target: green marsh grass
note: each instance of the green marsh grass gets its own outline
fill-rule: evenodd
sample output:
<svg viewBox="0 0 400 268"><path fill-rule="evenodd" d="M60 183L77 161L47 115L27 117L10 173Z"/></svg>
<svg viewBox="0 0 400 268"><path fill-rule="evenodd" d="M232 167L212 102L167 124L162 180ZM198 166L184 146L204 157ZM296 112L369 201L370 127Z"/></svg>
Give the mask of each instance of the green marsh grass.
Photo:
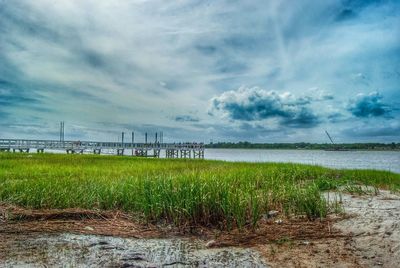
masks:
<svg viewBox="0 0 400 268"><path fill-rule="evenodd" d="M343 189L359 189L348 185L368 185L379 188L400 190L400 175L389 172L368 170L335 170L317 166L281 163L237 163L217 161L172 159L147 159L127 157L88 155L37 154L22 154L0 153L0 202L32 208L76 208L110 210L116 209L135 214L141 219L151 222L165 222L177 225L213 226L223 229L249 226L255 228L260 218L271 210L277 210L287 216L303 216L311 219L322 218L339 210L337 202L329 202L322 195L323 191Z"/></svg>

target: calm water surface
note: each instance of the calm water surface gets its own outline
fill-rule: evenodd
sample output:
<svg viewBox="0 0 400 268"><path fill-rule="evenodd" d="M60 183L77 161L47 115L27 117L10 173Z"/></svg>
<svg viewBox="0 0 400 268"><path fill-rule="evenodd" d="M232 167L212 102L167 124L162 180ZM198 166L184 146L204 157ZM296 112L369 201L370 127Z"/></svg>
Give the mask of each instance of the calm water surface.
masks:
<svg viewBox="0 0 400 268"><path fill-rule="evenodd" d="M400 173L400 151L334 151L312 150L272 150L250 149L206 149L205 156L206 159L233 161L258 162L288 162L309 164L318 165L335 168L346 168L387 170Z"/></svg>

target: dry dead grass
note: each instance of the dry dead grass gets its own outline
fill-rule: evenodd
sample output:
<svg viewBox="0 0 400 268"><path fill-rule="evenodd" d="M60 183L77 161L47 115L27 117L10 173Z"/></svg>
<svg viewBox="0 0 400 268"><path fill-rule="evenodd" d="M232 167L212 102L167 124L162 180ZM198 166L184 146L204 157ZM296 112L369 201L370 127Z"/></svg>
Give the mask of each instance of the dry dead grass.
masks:
<svg viewBox="0 0 400 268"><path fill-rule="evenodd" d="M36 233L67 233L101 235L131 238L163 238L181 236L197 238L206 241L214 241L209 245L213 247L235 246L256 248L261 253L272 267L360 267L358 260L352 252L351 237L342 234L331 226L338 219L330 218L323 220L309 221L305 219L283 219L279 221L275 218L260 221L259 227L254 230L250 229L226 231L221 231L214 228L194 227L179 228L168 225L151 225L138 222L130 215L117 211L99 211L75 209L30 210L14 206L2 205L0 209L0 237L3 242L0 246L0 252L5 252L4 248L11 244L13 239L27 237Z"/></svg>

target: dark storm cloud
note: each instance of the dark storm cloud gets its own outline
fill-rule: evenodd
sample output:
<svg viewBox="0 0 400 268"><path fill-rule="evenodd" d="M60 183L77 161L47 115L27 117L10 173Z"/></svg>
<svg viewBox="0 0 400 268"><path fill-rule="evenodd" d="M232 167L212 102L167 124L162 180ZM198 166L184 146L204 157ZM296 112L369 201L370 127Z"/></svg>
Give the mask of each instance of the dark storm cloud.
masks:
<svg viewBox="0 0 400 268"><path fill-rule="evenodd" d="M196 45L195 48L201 53L207 55L212 55L217 51L217 47L212 45Z"/></svg>
<svg viewBox="0 0 400 268"><path fill-rule="evenodd" d="M94 45L91 41L82 31L87 31L91 34L102 32L93 25L88 23L88 29L84 30L72 27L71 25L65 24L63 20L57 21L50 21L49 17L33 13L29 16L26 16L26 9L31 8L29 4L22 1L16 1L12 4L6 3L0 3L0 32L6 34L11 32L10 36L0 41L5 43L7 48L0 52L5 54L10 53L11 48L23 51L29 50L26 46L19 44L27 38L34 40L33 44L40 42L43 46L43 50L37 53L42 56L44 51L45 59L50 60L53 64L58 61L62 64L68 64L71 68L83 69L87 67L86 71L93 70L101 71L104 75L120 78L115 80L124 80L120 77L127 75L133 76L135 74L144 75L138 66L127 61L127 54L110 53L106 53L102 51L97 51L98 46ZM54 47L58 51L54 53L64 53L61 57L51 54ZM47 52L45 48L51 48ZM19 41L12 40L16 38Z"/></svg>
<svg viewBox="0 0 400 268"><path fill-rule="evenodd" d="M337 15L336 20L339 21L343 21L354 18L356 17L356 13L353 10L349 9L344 9Z"/></svg>
<svg viewBox="0 0 400 268"><path fill-rule="evenodd" d="M387 4L392 2L396 2L398 0L345 0L341 2L343 2L343 6L356 10L361 10L369 6L384 4Z"/></svg>
<svg viewBox="0 0 400 268"><path fill-rule="evenodd" d="M36 109L38 104L41 102L38 96L33 92L29 86L22 83L17 84L4 80L0 80L0 109L4 109L6 108L19 106L21 107L32 108Z"/></svg>
<svg viewBox="0 0 400 268"><path fill-rule="evenodd" d="M0 110L0 122L7 118L8 118L9 114L6 112L1 111L1 108Z"/></svg>
<svg viewBox="0 0 400 268"><path fill-rule="evenodd" d="M174 118L174 120L177 122L199 122L199 118L189 115L179 115Z"/></svg>
<svg viewBox="0 0 400 268"><path fill-rule="evenodd" d="M215 71L221 73L225 74L228 73L234 74L235 73L240 73L246 71L248 68L248 66L244 63L234 61L228 58L227 58L219 60L215 63L216 65Z"/></svg>
<svg viewBox="0 0 400 268"><path fill-rule="evenodd" d="M233 35L224 39L223 42L224 47L227 47L235 51L243 51L247 50L254 51L261 46L265 40L260 36L255 37L251 35Z"/></svg>
<svg viewBox="0 0 400 268"><path fill-rule="evenodd" d="M212 114L213 110L224 114L229 118L233 120L248 121L256 121L274 118L279 119L280 124L284 126L304 128L314 127L319 124L320 120L313 112L309 106L310 100L303 98L297 98L288 93L279 94L274 91L268 91L258 88L241 88L236 91L229 91L225 92L218 97L214 97L211 101L212 108L210 112Z"/></svg>
<svg viewBox="0 0 400 268"><path fill-rule="evenodd" d="M102 55L93 51L87 50L85 51L81 51L81 56L84 61L92 67L99 68L103 68L107 65L106 60Z"/></svg>
<svg viewBox="0 0 400 268"><path fill-rule="evenodd" d="M320 123L320 120L309 108L305 107L301 107L296 109L298 110L294 113L288 114L289 116L284 117L281 123L283 125L295 128L308 128L316 126Z"/></svg>
<svg viewBox="0 0 400 268"><path fill-rule="evenodd" d="M26 15L26 10L27 6L19 1L14 1L11 5L11 3L0 2L0 20L1 24L0 31L6 33L14 33L17 31L21 34L33 35L38 37L53 41L57 41L60 37L58 33L47 27L46 25L40 16L33 15L29 16Z"/></svg>
<svg viewBox="0 0 400 268"><path fill-rule="evenodd" d="M396 124L398 125L390 125L388 126L380 125L372 127L368 126L364 126L360 128L350 128L346 129L341 133L345 135L345 136L352 137L364 137L368 138L379 137L392 137L392 138L396 137L397 139L400 138L400 125Z"/></svg>
<svg viewBox="0 0 400 268"><path fill-rule="evenodd" d="M332 123L336 123L343 122L348 119L341 113L337 112L331 114L330 113L327 117L328 122Z"/></svg>
<svg viewBox="0 0 400 268"><path fill-rule="evenodd" d="M342 9L341 9L336 17L337 22L338 21L344 21L354 19L356 19L359 14L366 8L373 6L388 4L389 4L396 1L390 0L346 0L342 2Z"/></svg>
<svg viewBox="0 0 400 268"><path fill-rule="evenodd" d="M375 117L390 117L390 112L391 114L392 109L389 105L382 102L383 97L377 92L373 92L367 95L363 94L358 94L355 100L351 100L348 106L348 109L354 116L362 118Z"/></svg>

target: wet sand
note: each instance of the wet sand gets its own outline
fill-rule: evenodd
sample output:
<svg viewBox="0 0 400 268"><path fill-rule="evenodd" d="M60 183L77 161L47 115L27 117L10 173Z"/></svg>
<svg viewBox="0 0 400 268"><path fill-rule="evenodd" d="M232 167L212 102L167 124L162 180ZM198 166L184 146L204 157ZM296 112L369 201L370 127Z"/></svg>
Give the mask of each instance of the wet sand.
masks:
<svg viewBox="0 0 400 268"><path fill-rule="evenodd" d="M400 263L400 196L391 193L387 191L380 191L379 195L363 196L359 196L343 195L344 208L351 217L342 221L336 223L334 226L346 234L352 237L351 245L354 249L355 255L359 257L361 265L365 267L399 267Z"/></svg>
<svg viewBox="0 0 400 268"><path fill-rule="evenodd" d="M14 240L6 250L7 256L1 265L8 267L22 266L53 267L62 264L67 264L73 267L227 267L267 267L258 252L252 249L234 248L207 248L202 241L182 238L160 239L143 239L121 238L106 236L69 234L54 234L48 235L38 234L27 237L22 236Z"/></svg>

